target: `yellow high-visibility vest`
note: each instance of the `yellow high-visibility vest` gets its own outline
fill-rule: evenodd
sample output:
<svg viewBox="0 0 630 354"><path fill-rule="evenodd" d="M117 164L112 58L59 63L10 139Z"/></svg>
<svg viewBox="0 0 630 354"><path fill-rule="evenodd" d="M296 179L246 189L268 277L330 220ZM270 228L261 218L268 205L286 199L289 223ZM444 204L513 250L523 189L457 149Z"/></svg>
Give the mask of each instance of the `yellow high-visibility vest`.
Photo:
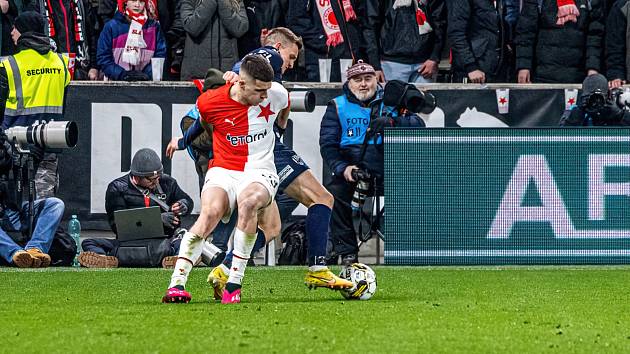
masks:
<svg viewBox="0 0 630 354"><path fill-rule="evenodd" d="M57 53L50 51L43 55L32 49L25 49L12 56L5 58L1 64L5 67L9 86L9 93L6 103L5 116L26 116L36 114L63 114L64 89L70 83L70 76L68 70L68 58Z"/></svg>

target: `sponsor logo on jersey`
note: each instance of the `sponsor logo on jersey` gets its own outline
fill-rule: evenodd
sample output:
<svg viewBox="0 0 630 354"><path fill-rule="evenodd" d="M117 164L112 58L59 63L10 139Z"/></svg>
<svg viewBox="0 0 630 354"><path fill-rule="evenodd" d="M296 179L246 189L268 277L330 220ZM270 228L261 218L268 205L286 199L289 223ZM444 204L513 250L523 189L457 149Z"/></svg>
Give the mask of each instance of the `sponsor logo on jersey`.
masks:
<svg viewBox="0 0 630 354"><path fill-rule="evenodd" d="M245 145L264 139L268 134L267 128L263 132L255 134L251 134L238 136L233 136L230 134L226 135L226 139L229 141L232 146L238 146Z"/></svg>

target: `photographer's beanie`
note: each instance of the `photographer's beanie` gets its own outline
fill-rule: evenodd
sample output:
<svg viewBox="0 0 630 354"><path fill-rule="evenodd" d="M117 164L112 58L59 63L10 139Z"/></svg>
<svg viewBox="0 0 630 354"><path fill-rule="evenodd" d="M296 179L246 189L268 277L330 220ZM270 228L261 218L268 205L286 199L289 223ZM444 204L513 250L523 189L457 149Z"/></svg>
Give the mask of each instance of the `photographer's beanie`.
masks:
<svg viewBox="0 0 630 354"><path fill-rule="evenodd" d="M148 148L144 148L137 151L132 160L130 174L134 176L143 177L150 177L154 176L161 175L163 171L163 166L160 158L154 150Z"/></svg>

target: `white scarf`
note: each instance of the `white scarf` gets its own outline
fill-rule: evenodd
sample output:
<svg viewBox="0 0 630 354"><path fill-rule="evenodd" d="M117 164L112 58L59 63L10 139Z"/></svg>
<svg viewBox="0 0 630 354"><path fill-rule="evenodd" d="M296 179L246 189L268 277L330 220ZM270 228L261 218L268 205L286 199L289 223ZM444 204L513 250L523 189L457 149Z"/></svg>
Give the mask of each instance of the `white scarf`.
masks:
<svg viewBox="0 0 630 354"><path fill-rule="evenodd" d="M147 19L146 13L135 13L127 9L125 13L131 20L131 22L124 50L122 56L122 61L131 65L132 66L138 65L140 60L140 50L147 47L147 46L143 38L142 26L146 23Z"/></svg>

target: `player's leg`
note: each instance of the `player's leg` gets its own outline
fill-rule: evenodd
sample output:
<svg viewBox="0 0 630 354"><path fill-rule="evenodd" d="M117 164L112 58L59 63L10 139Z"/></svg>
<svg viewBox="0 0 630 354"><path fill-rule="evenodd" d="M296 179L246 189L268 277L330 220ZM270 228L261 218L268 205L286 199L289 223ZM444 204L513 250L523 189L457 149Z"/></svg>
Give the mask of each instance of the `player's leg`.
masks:
<svg viewBox="0 0 630 354"><path fill-rule="evenodd" d="M285 188L284 192L304 205L308 208L306 219L306 235L308 242L308 262L309 270L305 278L305 283L309 288L322 287L327 287L332 289L351 288L353 283L338 277L327 268L326 263L326 251L329 235L329 227L334 199L332 195L328 192L309 170L300 174Z"/></svg>
<svg viewBox="0 0 630 354"><path fill-rule="evenodd" d="M281 226L281 222L278 207L275 201L267 207L262 209L258 214L258 227L262 232L258 231L256 241L253 248L252 255L255 253L280 234ZM230 269L232 265L233 254L230 250L222 263L212 269L208 276L207 282L213 287L213 295L216 300L222 299L221 298L230 273ZM236 228L232 229L234 233Z"/></svg>
<svg viewBox="0 0 630 354"><path fill-rule="evenodd" d="M200 257L204 241L219 221L230 210L230 204L228 193L222 188L215 186L210 186L203 190L201 197L201 209L199 217L191 228L184 235L181 242L177 262L176 262L167 294L163 297L163 302L186 302L190 301L190 294L184 290L190 272L196 260Z"/></svg>
<svg viewBox="0 0 630 354"><path fill-rule="evenodd" d="M241 286L244 275L245 269L257 237L258 213L261 209L269 205L276 190L260 178L256 178L251 183L247 183L245 188L238 194L237 203L237 207L239 211L239 217L234 235L233 259L228 280L222 298L222 303L236 303L240 302ZM277 176L276 181L277 186Z"/></svg>

